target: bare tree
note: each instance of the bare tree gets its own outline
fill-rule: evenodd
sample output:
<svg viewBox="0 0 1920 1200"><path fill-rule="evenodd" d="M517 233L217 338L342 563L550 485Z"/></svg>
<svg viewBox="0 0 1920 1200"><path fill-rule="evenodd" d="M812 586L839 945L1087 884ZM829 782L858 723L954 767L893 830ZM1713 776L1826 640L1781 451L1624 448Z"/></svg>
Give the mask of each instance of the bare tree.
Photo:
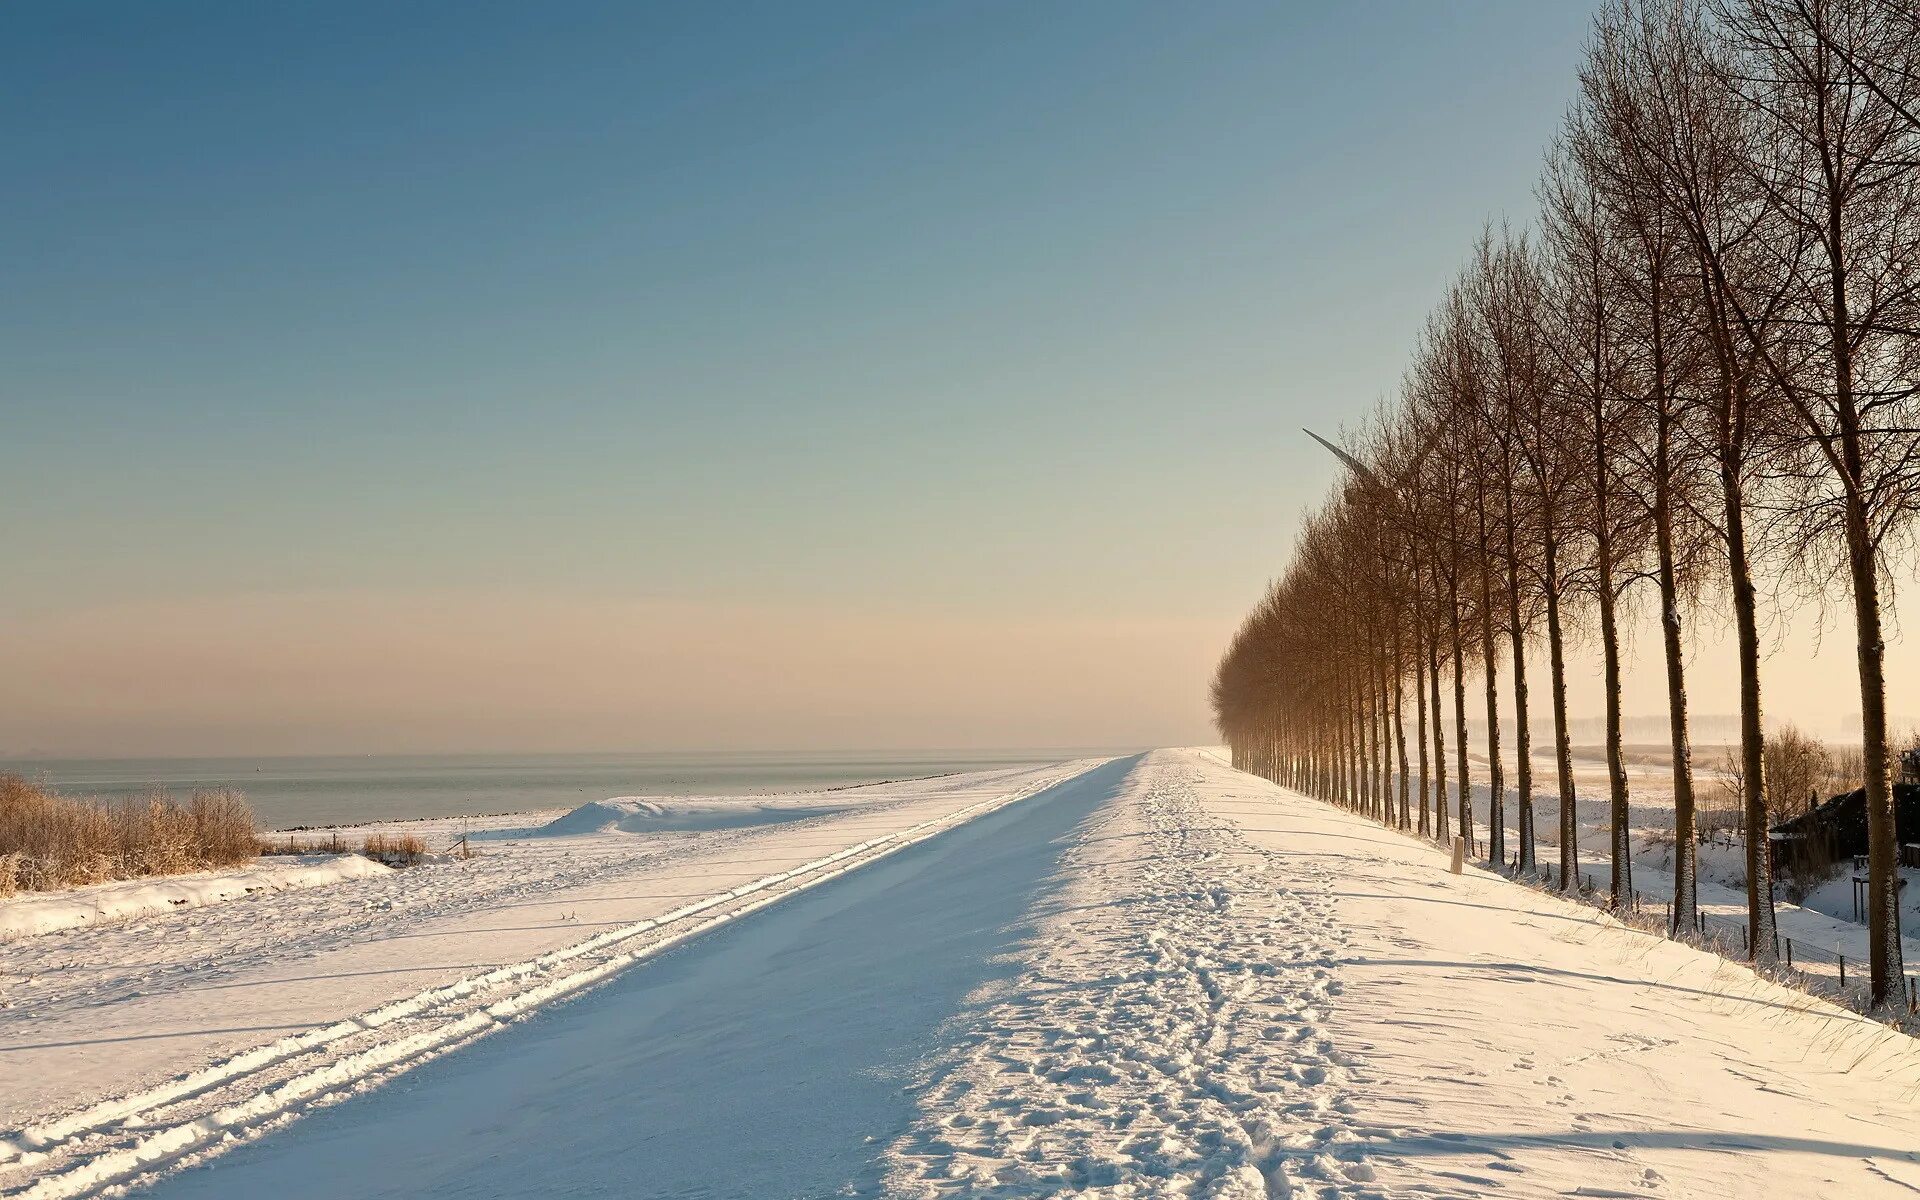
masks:
<svg viewBox="0 0 1920 1200"><path fill-rule="evenodd" d="M1766 255L1769 215L1746 167L1759 150L1756 114L1722 83L1730 72L1726 46L1695 0L1669 0L1663 3L1613 9L1602 19L1604 83L1622 169L1641 181L1647 199L1668 211L1685 237L1690 261L1686 274L1695 298L1691 310L1710 379L1699 398L1706 418L1698 427L1718 481L1718 509L1696 508L1697 517L1711 529L1724 564L1736 627L1741 699L1740 772L1752 956L1770 959L1776 942L1769 859L1764 838L1767 821L1758 601L1753 572L1749 506L1761 451L1782 464L1795 457L1779 435L1782 414L1755 343L1779 337L1786 295ZM1735 317L1736 289L1752 301L1752 332Z"/></svg>
<svg viewBox="0 0 1920 1200"><path fill-rule="evenodd" d="M1642 149L1649 118L1645 94L1649 75L1635 40L1647 28L1634 10L1617 4L1602 10L1581 76L1588 117L1586 135L1576 142L1600 191L1602 217L1614 225L1622 252L1613 257L1612 281L1627 355L1624 394L1646 410L1636 427L1644 437L1622 439L1620 449L1629 495L1643 507L1652 532L1653 576L1658 588L1672 749L1675 828L1673 921L1677 929L1697 924L1696 800L1691 759L1683 627L1687 608L1697 591L1704 536L1697 490L1704 477L1700 406L1692 390L1698 361L1694 290L1687 276L1689 244L1683 224L1668 203Z"/></svg>
<svg viewBox="0 0 1920 1200"><path fill-rule="evenodd" d="M1398 403L1382 413L1329 504L1306 520L1290 566L1243 626L1215 678L1216 716L1237 761L1389 822L1413 826L1409 791L1418 789L1421 831L1474 839L1466 677L1479 671L1487 720L1490 863L1505 861L1506 803L1498 677L1503 652L1512 670L1520 865L1534 866L1529 659L1543 626L1552 688L1562 888L1577 886L1579 826L1566 714L1568 636L1593 622L1604 676L1611 900L1631 901L1633 848L1621 724L1621 616L1645 579L1657 587L1674 765L1676 926L1692 925L1698 898L1685 630L1724 589L1738 636L1742 739L1734 770L1747 856L1751 945L1764 958L1774 942L1766 824L1805 783L1807 762L1789 732L1766 738L1760 674L1760 572L1821 593L1843 578L1853 611L1863 715L1861 767L1868 801L1872 991L1884 1000L1901 971L1885 697L1882 578L1920 503L1920 8L1900 0L1609 0L1596 23L1576 102L1542 182L1540 239L1490 233L1429 319ZM1442 675L1451 670L1455 765L1450 806ZM1405 688L1414 687L1417 786L1406 748ZM1790 538L1776 562L1768 538L1779 530Z"/></svg>
<svg viewBox="0 0 1920 1200"><path fill-rule="evenodd" d="M1564 890L1578 886L1578 812L1569 733L1565 647L1569 619L1563 601L1586 562L1573 536L1586 519L1582 505L1585 457L1577 444L1581 414L1569 403L1568 383L1559 361L1547 345L1557 334L1548 269L1529 245L1513 240L1503 247L1498 270L1506 315L1503 324L1514 383L1515 442L1524 465L1534 510L1532 537L1538 550L1526 559L1545 615L1558 802L1558 885ZM1523 838L1531 842L1531 814L1522 819Z"/></svg>
<svg viewBox="0 0 1920 1200"><path fill-rule="evenodd" d="M1609 448L1631 421L1620 398L1621 360L1610 280L1615 238L1601 214L1600 196L1583 157L1570 147L1586 135L1575 119L1565 144L1550 158L1542 189L1544 235L1551 250L1553 292L1557 303L1547 316L1558 334L1546 342L1558 357L1571 405L1581 417L1566 427L1568 441L1586 460L1582 514L1591 545L1592 571L1584 582L1595 603L1602 653L1606 756L1609 782L1610 894L1615 907L1626 904L1632 895L1629 795L1621 735L1621 658L1617 611L1622 587L1615 570L1632 530L1618 517L1620 485Z"/></svg>
<svg viewBox="0 0 1920 1200"><path fill-rule="evenodd" d="M1793 318L1784 336L1766 337L1759 328L1766 297L1733 293L1733 306L1778 388L1827 464L1826 478L1811 484L1803 511L1803 561L1813 561L1829 545L1843 548L1856 634L1869 840L1868 918L1870 991L1876 1003L1889 998L1903 968L1898 922L1896 840L1886 721L1882 579L1885 558L1904 535L1920 494L1920 400L1916 398L1916 329L1920 319L1920 130L1911 119L1917 43L1910 26L1874 0L1729 0L1720 10L1732 49L1724 81L1760 121L1759 151L1747 166L1777 229L1769 243L1778 269L1787 279Z"/></svg>

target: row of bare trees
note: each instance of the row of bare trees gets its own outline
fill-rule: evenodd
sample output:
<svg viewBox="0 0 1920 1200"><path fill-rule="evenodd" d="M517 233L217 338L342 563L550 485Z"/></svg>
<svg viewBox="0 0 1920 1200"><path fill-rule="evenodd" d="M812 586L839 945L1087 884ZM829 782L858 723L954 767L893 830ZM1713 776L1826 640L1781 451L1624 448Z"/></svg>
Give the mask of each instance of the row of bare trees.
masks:
<svg viewBox="0 0 1920 1200"><path fill-rule="evenodd" d="M1871 986L1877 1002L1901 979L1896 849L1885 709L1883 578L1920 506L1920 19L1911 0L1611 0L1595 20L1573 106L1543 168L1537 229L1489 229L1426 324L1400 394L1353 435L1344 485L1305 524L1289 567L1237 634L1214 683L1217 721L1241 766L1441 839L1476 836L1470 790L1483 784L1492 800L1484 844L1489 862L1536 869L1535 796L1558 797L1557 882L1577 886L1578 827L1568 731L1567 675L1595 641L1605 694L1610 886L1616 904L1631 894L1630 794L1620 741L1623 607L1638 596L1658 606L1673 752L1676 926L1696 921L1695 788L1688 725L1686 644L1695 623L1730 610L1737 637L1741 707L1740 767L1753 954L1774 952L1761 682L1763 598L1845 594L1855 621L1869 823ZM1552 780L1533 778L1531 729L1543 702L1554 732ZM1485 780L1468 759L1469 686L1484 709ZM1546 698L1533 691L1544 649Z"/></svg>

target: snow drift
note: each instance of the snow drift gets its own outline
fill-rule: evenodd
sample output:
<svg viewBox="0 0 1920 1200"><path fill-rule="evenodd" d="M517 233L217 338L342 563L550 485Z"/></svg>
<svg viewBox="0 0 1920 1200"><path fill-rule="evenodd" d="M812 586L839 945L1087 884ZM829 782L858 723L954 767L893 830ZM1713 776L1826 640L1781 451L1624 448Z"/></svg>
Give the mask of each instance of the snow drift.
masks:
<svg viewBox="0 0 1920 1200"><path fill-rule="evenodd" d="M302 855L261 861L239 869L109 882L52 893L34 893L0 902L0 939L38 935L116 919L129 918L225 901L260 892L273 892L327 885L341 880L388 873L392 869L358 855Z"/></svg>
<svg viewBox="0 0 1920 1200"><path fill-rule="evenodd" d="M845 804L801 804L725 798L679 799L619 797L582 805L541 827L537 832L549 836L572 836L614 832L638 834L726 829L773 824L838 813L852 806Z"/></svg>

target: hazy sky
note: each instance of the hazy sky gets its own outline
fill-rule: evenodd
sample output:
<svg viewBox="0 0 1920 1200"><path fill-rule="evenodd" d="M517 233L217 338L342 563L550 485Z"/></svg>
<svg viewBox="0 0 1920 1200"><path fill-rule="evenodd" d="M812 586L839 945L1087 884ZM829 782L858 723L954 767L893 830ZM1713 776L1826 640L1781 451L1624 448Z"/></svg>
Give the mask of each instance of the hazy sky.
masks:
<svg viewBox="0 0 1920 1200"><path fill-rule="evenodd" d="M951 4L13 4L0 9L0 142L9 182L0 192L0 562L0 752L139 753L1134 744L1207 737L1206 683L1234 622L1283 564L1297 517L1333 480L1333 464L1297 427L1335 428L1393 389L1420 321L1487 217L1528 218L1538 158L1571 94L1585 4L1022 3ZM1847 673L1816 705L1846 707Z"/></svg>

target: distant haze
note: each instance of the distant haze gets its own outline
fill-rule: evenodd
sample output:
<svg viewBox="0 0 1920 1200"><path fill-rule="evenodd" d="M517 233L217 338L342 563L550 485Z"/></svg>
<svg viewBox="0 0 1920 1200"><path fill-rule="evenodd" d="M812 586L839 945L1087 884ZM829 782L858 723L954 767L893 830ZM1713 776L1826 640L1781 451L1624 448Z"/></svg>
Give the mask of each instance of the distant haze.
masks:
<svg viewBox="0 0 1920 1200"><path fill-rule="evenodd" d="M35 620L29 637L0 637L0 709L9 714L4 749L12 754L208 754L846 746L1032 746L1041 727L1061 745L1143 745L1173 737L1206 739L1204 675L1189 666L1209 661L1219 622L1079 619L1019 622L648 601L625 603L518 597L325 593L214 598L101 607Z"/></svg>

